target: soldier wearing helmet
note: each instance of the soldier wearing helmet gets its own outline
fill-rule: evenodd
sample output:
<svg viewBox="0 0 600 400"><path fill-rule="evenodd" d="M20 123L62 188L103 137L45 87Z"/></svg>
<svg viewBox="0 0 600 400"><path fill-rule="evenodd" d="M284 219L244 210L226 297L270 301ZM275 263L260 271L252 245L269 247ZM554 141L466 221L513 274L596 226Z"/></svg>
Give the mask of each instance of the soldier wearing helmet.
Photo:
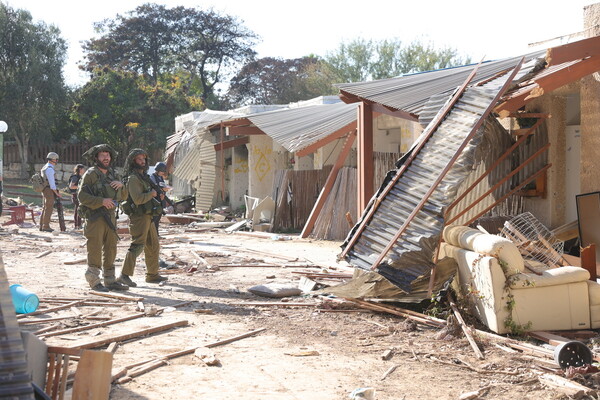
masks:
<svg viewBox="0 0 600 400"><path fill-rule="evenodd" d="M129 229L132 239L131 244L126 254L119 282L134 287L138 285L130 278L133 276L137 257L144 251L146 268L146 283L159 283L168 279L159 275L159 244L157 232L152 222L153 217L162 214L162 207L160 202L156 200L157 191L152 188L152 183L147 172L149 168L147 153L141 149L133 149L128 155L125 165L125 182L128 192L128 200L122 204L123 211L129 215L130 221Z"/></svg>
<svg viewBox="0 0 600 400"><path fill-rule="evenodd" d="M85 220L84 229L84 234L87 240L88 267L85 273L85 277L90 287L94 290L104 292L111 290L127 290L129 287L117 281L114 262L116 257L118 236L116 230L116 211L119 202L127 199L127 191L114 169L113 164L117 154L113 148L106 144L101 144L91 148L82 155L91 167L84 173L77 190L77 197L80 203L79 210L81 217ZM104 286L100 277L101 272L103 272Z"/></svg>
<svg viewBox="0 0 600 400"><path fill-rule="evenodd" d="M54 152L49 152L46 157L47 163L42 167L41 172L42 177L44 177L48 184L42 191L43 199L43 208L40 223L40 231L51 232L53 231L50 226L50 221L55 201L55 197L62 198L58 189L57 189L55 177L55 167L58 162L59 158L58 154Z"/></svg>

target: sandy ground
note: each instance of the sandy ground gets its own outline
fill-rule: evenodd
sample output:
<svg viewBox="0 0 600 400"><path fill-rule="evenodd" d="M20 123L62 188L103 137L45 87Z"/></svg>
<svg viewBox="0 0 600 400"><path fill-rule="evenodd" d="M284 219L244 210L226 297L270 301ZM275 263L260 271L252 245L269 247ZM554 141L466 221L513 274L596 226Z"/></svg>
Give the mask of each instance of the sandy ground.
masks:
<svg viewBox="0 0 600 400"><path fill-rule="evenodd" d="M187 321L186 325L155 334L120 342L114 354L113 373L128 365L185 349L199 347L199 352L171 359L166 364L126 382L113 384L110 399L264 399L275 400L308 399L315 400L348 399L355 389L374 388L376 400L423 399L457 399L464 393L478 391L482 399L556 399L562 396L540 384L537 378L546 363L519 353L507 353L487 340L478 340L486 359L478 360L465 337L437 340L438 329L409 323L400 317L361 310L330 310L329 301L312 293L285 299L312 305L306 307L256 306L240 305L249 302L281 302L277 299L256 296L247 290L254 285L273 283L297 285L304 272L351 272L344 263L336 262L340 243L297 239L279 240L236 233L228 234L221 229L193 233L189 226L162 224L161 228L161 258L177 268L168 270L169 281L163 286L144 283L144 262L139 258L134 279L139 284L126 295L143 298L144 309L150 314L153 310L164 308L158 315L149 315L116 324L45 338L48 344L68 347L178 321ZM111 306L83 306L25 318L19 320L41 320L58 316L72 317L58 322L22 325L24 330L35 331L55 325L55 330L87 325L100 322L83 317L95 313L94 317L117 318L136 313L137 303L91 295L84 278L85 263L68 263L86 257L85 242L81 232L46 233L27 223L22 227L7 225L0 231L1 251L10 284L19 283L41 298L40 310L61 304L57 298L108 300L118 304ZM262 328L256 335L211 348L203 346ZM118 272L131 238L123 233L118 246L117 268ZM201 360L202 355L214 357L217 365L210 366ZM392 357L384 361L382 354L390 349Z"/></svg>

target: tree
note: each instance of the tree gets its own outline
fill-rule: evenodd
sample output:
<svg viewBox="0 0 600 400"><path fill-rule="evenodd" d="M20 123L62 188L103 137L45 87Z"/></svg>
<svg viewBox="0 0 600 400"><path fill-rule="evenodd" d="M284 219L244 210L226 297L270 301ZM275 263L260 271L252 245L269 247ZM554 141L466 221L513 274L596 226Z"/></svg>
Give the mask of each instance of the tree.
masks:
<svg viewBox="0 0 600 400"><path fill-rule="evenodd" d="M309 99L317 96L338 93L331 84L333 79L331 75L329 66L316 57L310 56L296 59L286 59L267 57L252 61L243 66L236 76L231 80L227 97L232 107L253 104L282 104Z"/></svg>
<svg viewBox="0 0 600 400"><path fill-rule="evenodd" d="M120 154L125 155L134 147L140 147L150 151L164 148L167 136L172 133L173 116L191 111L191 100L183 93L182 86L177 79L160 81L155 85L149 85L143 77L133 72L116 71L106 68L95 72L92 79L77 92L75 104L71 113L71 119L78 125L81 138L92 143L107 143L114 147Z"/></svg>
<svg viewBox="0 0 600 400"><path fill-rule="evenodd" d="M347 43L342 43L337 50L327 54L325 58L337 75L341 77L343 82L355 82L388 78L404 74L451 67L470 63L470 57L463 58L459 56L457 50L449 48L436 49L432 43L426 43L416 40L405 46L399 39L385 40L376 42L359 38Z"/></svg>
<svg viewBox="0 0 600 400"><path fill-rule="evenodd" d="M147 3L130 12L125 16L118 15L114 20L105 20L95 25L97 32L103 36L83 43L87 61L83 68L91 73L104 65L118 70L135 72L149 78L153 84L157 84L163 74L178 74L187 78L184 89L190 92L195 88L205 104L214 96L214 88L235 65L242 64L255 55L253 48L256 35L235 18L227 15L221 15L211 10L205 11L192 8L177 7L169 9L163 6Z"/></svg>
<svg viewBox="0 0 600 400"><path fill-rule="evenodd" d="M29 161L28 152L30 146L43 143L51 138L58 118L66 109L67 93L62 74L62 70L66 53L66 42L60 36L60 31L55 27L40 23L33 23L30 12L13 9L0 2L0 110L2 110L2 118L11 127L6 137L15 139L22 159L22 173Z"/></svg>
<svg viewBox="0 0 600 400"><path fill-rule="evenodd" d="M171 46L175 39L173 31L174 30L173 11L161 5L145 4L138 7L126 17L119 15L113 20L107 19L94 25L96 32L105 34L99 38L84 42L83 47L88 60L83 69L91 72L105 66L115 69L135 72L147 77L156 84L161 73L170 71L173 67L172 51Z"/></svg>

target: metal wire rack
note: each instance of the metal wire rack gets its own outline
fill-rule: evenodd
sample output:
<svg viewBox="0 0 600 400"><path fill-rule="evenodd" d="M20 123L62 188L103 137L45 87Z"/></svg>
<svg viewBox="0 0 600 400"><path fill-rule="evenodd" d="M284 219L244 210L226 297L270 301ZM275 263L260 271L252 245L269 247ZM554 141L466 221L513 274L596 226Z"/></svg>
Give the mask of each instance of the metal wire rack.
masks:
<svg viewBox="0 0 600 400"><path fill-rule="evenodd" d="M542 263L549 267L560 266L564 251L564 243L560 241L537 219L529 212L524 212L505 222L500 235L512 241L517 247L525 260L534 260Z"/></svg>

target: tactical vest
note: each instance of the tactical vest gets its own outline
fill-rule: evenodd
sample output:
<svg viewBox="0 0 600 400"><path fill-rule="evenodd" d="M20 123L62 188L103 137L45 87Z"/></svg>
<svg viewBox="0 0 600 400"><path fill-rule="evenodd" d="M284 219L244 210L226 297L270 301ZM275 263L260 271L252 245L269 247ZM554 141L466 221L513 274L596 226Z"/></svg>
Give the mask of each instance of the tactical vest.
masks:
<svg viewBox="0 0 600 400"><path fill-rule="evenodd" d="M83 188L80 190L89 190L93 196L105 198L110 198L115 200L117 196L117 191L109 185L114 180L119 180L112 170L108 170L107 174L104 174L95 167L91 167L87 173L89 174L94 173L97 178L94 183ZM89 219L95 211L84 205L79 205L79 215L86 219Z"/></svg>
<svg viewBox="0 0 600 400"><path fill-rule="evenodd" d="M149 201L140 205L136 205L129 194L127 200L120 203L121 209L126 215L131 216L148 215L155 216L162 215L163 208L161 203L154 197ZM137 176L143 184L145 193L151 191L151 186L144 178L138 174ZM125 179L129 180L130 176Z"/></svg>

